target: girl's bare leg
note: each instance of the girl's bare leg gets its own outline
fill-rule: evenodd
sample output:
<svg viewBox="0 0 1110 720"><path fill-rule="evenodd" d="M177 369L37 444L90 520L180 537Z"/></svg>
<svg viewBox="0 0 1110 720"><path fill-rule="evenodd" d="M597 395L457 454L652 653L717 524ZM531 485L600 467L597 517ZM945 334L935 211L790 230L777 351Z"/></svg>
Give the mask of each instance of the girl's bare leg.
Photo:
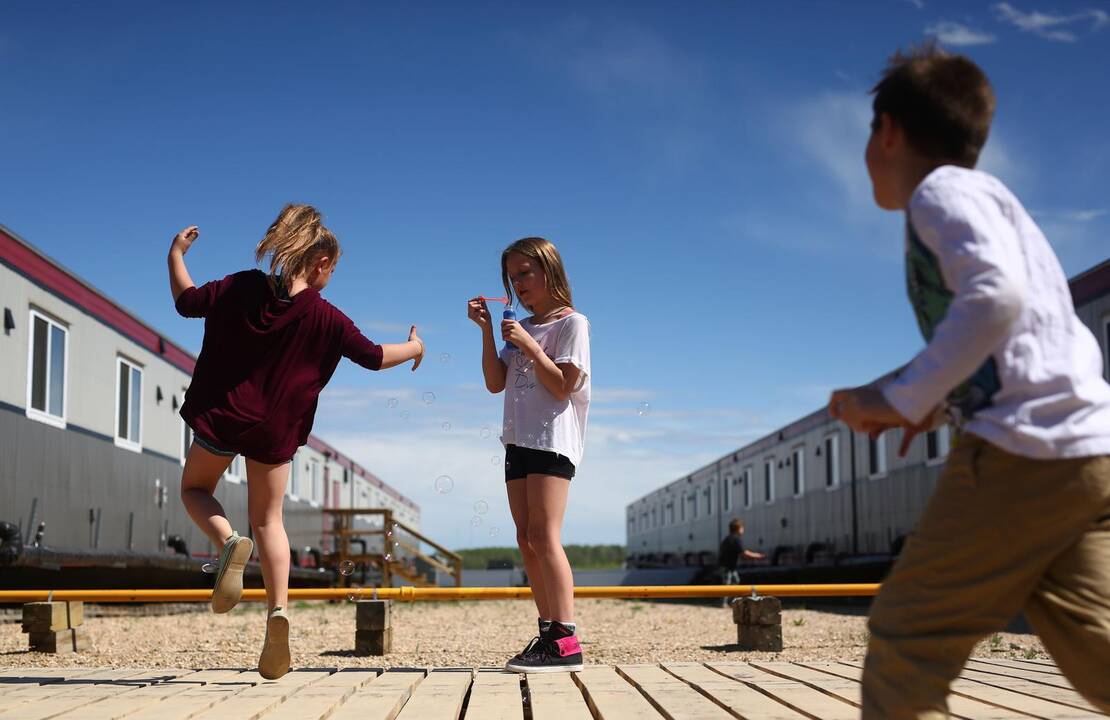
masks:
<svg viewBox="0 0 1110 720"><path fill-rule="evenodd" d="M561 529L569 493L570 481L562 477L532 474L526 478L528 511L527 532L528 543L537 557L547 599L546 605L551 615L544 616L563 623L574 622L573 597L573 574L561 542Z"/></svg>
<svg viewBox="0 0 1110 720"><path fill-rule="evenodd" d="M213 496L216 486L233 458L216 455L205 450L194 443L190 448L183 471L181 485L181 500L187 512L194 522L209 539L218 551L232 534L233 530L220 503Z"/></svg>
<svg viewBox="0 0 1110 720"><path fill-rule="evenodd" d="M516 537L539 616L544 619L552 619L550 612L541 564L538 556L528 541L529 517L528 505L529 499L527 478L509 480L506 484L511 514L516 528Z"/></svg>
<svg viewBox="0 0 1110 720"><path fill-rule="evenodd" d="M290 563L290 551L288 538L283 523L283 504L290 464L270 465L247 459L246 464L248 487L248 513L259 555L267 597L268 611L277 606L287 607Z"/></svg>

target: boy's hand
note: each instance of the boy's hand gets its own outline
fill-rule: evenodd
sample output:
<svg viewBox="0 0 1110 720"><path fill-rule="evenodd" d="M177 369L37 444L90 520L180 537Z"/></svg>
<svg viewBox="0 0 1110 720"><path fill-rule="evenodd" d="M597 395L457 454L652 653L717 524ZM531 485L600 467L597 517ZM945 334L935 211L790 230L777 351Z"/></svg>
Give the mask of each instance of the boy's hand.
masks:
<svg viewBox="0 0 1110 720"><path fill-rule="evenodd" d="M189 226L179 232L174 238L171 245L171 250L178 250L183 255L187 253L193 243L199 235L199 231L197 226Z"/></svg>
<svg viewBox="0 0 1110 720"><path fill-rule="evenodd" d="M830 414L835 418L841 420L856 432L866 432L870 434L877 434L891 427L902 427L910 425L886 400L877 388L865 386L856 388L835 390L832 394L828 406Z"/></svg>
<svg viewBox="0 0 1110 720"><path fill-rule="evenodd" d="M414 363L412 369L414 373L421 363L425 353L425 347L422 340L418 335L414 324L410 329L408 340L410 342L416 341L419 345L419 353L414 359Z"/></svg>
<svg viewBox="0 0 1110 720"><path fill-rule="evenodd" d="M523 328L517 320L502 320L501 327L502 337L506 342L510 342L526 354L532 354L528 351L534 350L538 346L533 338Z"/></svg>
<svg viewBox="0 0 1110 720"><path fill-rule="evenodd" d="M483 331L491 327L491 315L485 301L479 297L468 300L468 318L475 322Z"/></svg>
<svg viewBox="0 0 1110 720"><path fill-rule="evenodd" d="M899 451L898 456L904 458L913 439L918 435L924 432L929 432L943 425L946 419L945 409L943 403L934 408L922 422L916 425L906 424L902 426L903 434L902 442Z"/></svg>

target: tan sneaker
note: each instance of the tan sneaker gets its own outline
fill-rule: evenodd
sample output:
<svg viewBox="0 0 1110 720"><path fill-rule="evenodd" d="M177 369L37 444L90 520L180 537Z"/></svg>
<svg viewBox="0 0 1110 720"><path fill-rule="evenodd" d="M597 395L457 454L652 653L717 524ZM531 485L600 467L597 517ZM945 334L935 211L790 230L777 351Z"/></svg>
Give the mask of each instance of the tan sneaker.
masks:
<svg viewBox="0 0 1110 720"><path fill-rule="evenodd" d="M252 540L233 533L221 550L217 577L211 600L211 608L214 613L226 613L238 603L241 597L243 588L243 570L253 550Z"/></svg>
<svg viewBox="0 0 1110 720"><path fill-rule="evenodd" d="M277 606L270 613L267 620L266 633L264 644L258 663L258 672L264 679L273 680L281 677L289 671L290 661L290 653L288 641L289 631L289 619L282 606Z"/></svg>

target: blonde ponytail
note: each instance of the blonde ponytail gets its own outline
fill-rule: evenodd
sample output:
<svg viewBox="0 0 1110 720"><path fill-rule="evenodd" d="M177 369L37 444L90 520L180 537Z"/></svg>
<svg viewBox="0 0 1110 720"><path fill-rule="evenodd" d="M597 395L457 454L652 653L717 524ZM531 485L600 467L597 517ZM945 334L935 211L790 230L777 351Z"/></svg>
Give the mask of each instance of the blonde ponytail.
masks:
<svg viewBox="0 0 1110 720"><path fill-rule="evenodd" d="M281 276L287 291L292 278L306 274L319 256L329 256L333 264L337 261L341 252L338 241L332 232L322 224L320 213L311 205L287 204L268 229L256 249L256 262L260 263L269 254L269 275L272 283L276 286L277 278Z"/></svg>

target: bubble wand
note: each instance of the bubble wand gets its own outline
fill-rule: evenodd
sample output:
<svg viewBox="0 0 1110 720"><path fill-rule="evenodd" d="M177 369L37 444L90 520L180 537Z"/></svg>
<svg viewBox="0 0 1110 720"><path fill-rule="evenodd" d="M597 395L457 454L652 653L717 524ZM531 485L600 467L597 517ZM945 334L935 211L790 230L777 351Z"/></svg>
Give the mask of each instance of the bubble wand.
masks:
<svg viewBox="0 0 1110 720"><path fill-rule="evenodd" d="M515 321L517 318L515 312L510 304L510 298L506 296L498 297L494 297L478 296L484 302L500 302L505 304L506 306L503 312L503 320L511 320ZM512 343L506 340L506 348L515 350L518 348Z"/></svg>

